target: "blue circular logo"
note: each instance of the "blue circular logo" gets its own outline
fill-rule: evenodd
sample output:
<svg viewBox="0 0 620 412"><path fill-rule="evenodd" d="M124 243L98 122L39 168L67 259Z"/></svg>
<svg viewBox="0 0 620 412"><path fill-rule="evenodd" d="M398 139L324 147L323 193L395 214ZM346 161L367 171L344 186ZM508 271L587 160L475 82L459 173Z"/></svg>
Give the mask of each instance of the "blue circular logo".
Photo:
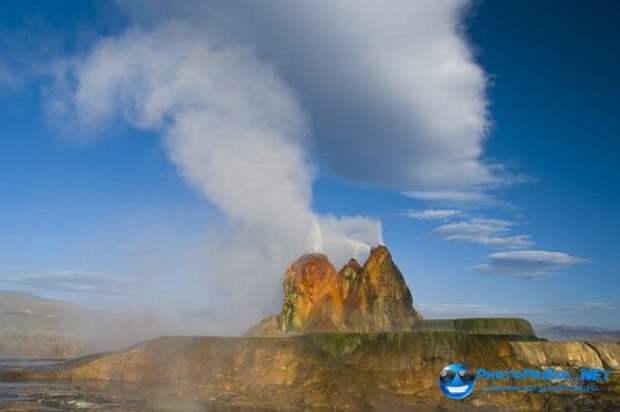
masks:
<svg viewBox="0 0 620 412"><path fill-rule="evenodd" d="M447 366L441 371L439 378L439 385L441 390L444 394L447 397L454 400L460 400L469 396L474 389L475 381L475 373L470 370L465 364L454 363Z"/></svg>

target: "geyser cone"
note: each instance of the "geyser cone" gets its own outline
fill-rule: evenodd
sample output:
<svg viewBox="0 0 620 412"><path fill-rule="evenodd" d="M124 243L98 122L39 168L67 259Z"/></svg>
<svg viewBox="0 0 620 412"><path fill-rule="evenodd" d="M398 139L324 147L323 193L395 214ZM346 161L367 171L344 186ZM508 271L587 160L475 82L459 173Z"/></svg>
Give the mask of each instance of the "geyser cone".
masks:
<svg viewBox="0 0 620 412"><path fill-rule="evenodd" d="M383 245L373 248L366 262L362 268L355 259L351 259L338 273L325 254L318 253L306 254L297 259L286 271L284 283L284 300L281 312L278 316L270 316L248 331L248 335L257 336L275 336L294 333L347 331L362 332L410 330L420 317L413 307L412 295L406 284L403 276L392 260L389 251Z"/></svg>

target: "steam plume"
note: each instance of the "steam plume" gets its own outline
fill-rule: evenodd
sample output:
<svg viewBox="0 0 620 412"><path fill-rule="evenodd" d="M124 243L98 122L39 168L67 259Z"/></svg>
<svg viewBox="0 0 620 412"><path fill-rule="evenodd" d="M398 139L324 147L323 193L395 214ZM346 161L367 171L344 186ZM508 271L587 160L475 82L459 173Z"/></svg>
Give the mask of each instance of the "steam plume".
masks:
<svg viewBox="0 0 620 412"><path fill-rule="evenodd" d="M283 269L295 256L313 249L329 252L334 245L341 260L359 252L360 247L381 241L380 223L362 217L350 218L318 217L311 209L312 166L306 157L309 143L307 121L292 92L270 67L248 50L240 47L222 47L203 35L199 36L177 23L167 23L151 30L132 30L118 37L101 40L85 57L66 63L58 72L56 96L49 104L56 115L69 118L83 130L97 129L120 116L129 124L139 129L156 131L162 135L169 156L185 179L226 215L229 221L225 230L210 232L205 252L209 258L205 274L211 281L205 299L214 304L237 308L250 306L258 311L270 311L280 292L278 286Z"/></svg>

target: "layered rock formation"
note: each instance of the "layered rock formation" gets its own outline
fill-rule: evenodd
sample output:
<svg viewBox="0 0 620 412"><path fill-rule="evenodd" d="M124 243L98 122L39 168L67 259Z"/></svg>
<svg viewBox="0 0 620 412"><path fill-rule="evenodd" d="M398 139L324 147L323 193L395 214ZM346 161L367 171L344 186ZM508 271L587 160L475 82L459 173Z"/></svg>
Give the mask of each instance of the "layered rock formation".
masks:
<svg viewBox="0 0 620 412"><path fill-rule="evenodd" d="M249 336L279 336L298 333L347 331L368 332L410 330L421 317L414 309L412 296L402 274L394 263L386 246L374 247L362 268L356 260L352 258L338 273L326 255L317 253L303 255L292 264L286 272L284 283L284 300L280 315L268 317L248 332Z"/></svg>

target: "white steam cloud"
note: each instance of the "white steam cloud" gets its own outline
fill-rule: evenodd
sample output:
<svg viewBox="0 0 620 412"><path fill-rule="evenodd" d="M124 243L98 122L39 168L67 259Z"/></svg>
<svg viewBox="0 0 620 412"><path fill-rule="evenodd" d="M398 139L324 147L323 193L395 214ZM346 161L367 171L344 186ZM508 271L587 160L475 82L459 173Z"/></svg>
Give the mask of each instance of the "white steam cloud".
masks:
<svg viewBox="0 0 620 412"><path fill-rule="evenodd" d="M199 32L206 33L225 44L247 44L269 61L298 94L300 101L312 120L314 152L329 172L352 181L385 186L404 191L421 198L468 200L481 196L473 189L499 183L505 179L501 168L482 162L483 144L489 125L486 92L487 79L481 67L476 63L462 26L462 18L471 2L464 0L388 0L384 1L364 0L268 0L253 2L186 0L181 2L168 0L124 0L119 2L135 21L148 26L171 17L182 18Z"/></svg>
<svg viewBox="0 0 620 412"><path fill-rule="evenodd" d="M58 92L49 103L56 115L68 116L84 130L96 127L119 116L136 128L161 132L170 156L182 175L229 218L230 225L224 230L212 232L205 252L209 254L209 273L214 282L209 287L218 291L209 299L236 299L259 310L267 311L281 292L278 284L285 266L297 255L312 250L329 252L332 244L340 261L382 241L379 223L363 217L338 219L331 216L320 218L310 209L312 169L306 158L308 131L304 115L289 89L267 64L261 62L248 50L238 47L220 48L177 23L169 23L150 31L133 30L121 36L100 41L89 54L68 64L58 74ZM325 233L320 232L324 221Z"/></svg>

